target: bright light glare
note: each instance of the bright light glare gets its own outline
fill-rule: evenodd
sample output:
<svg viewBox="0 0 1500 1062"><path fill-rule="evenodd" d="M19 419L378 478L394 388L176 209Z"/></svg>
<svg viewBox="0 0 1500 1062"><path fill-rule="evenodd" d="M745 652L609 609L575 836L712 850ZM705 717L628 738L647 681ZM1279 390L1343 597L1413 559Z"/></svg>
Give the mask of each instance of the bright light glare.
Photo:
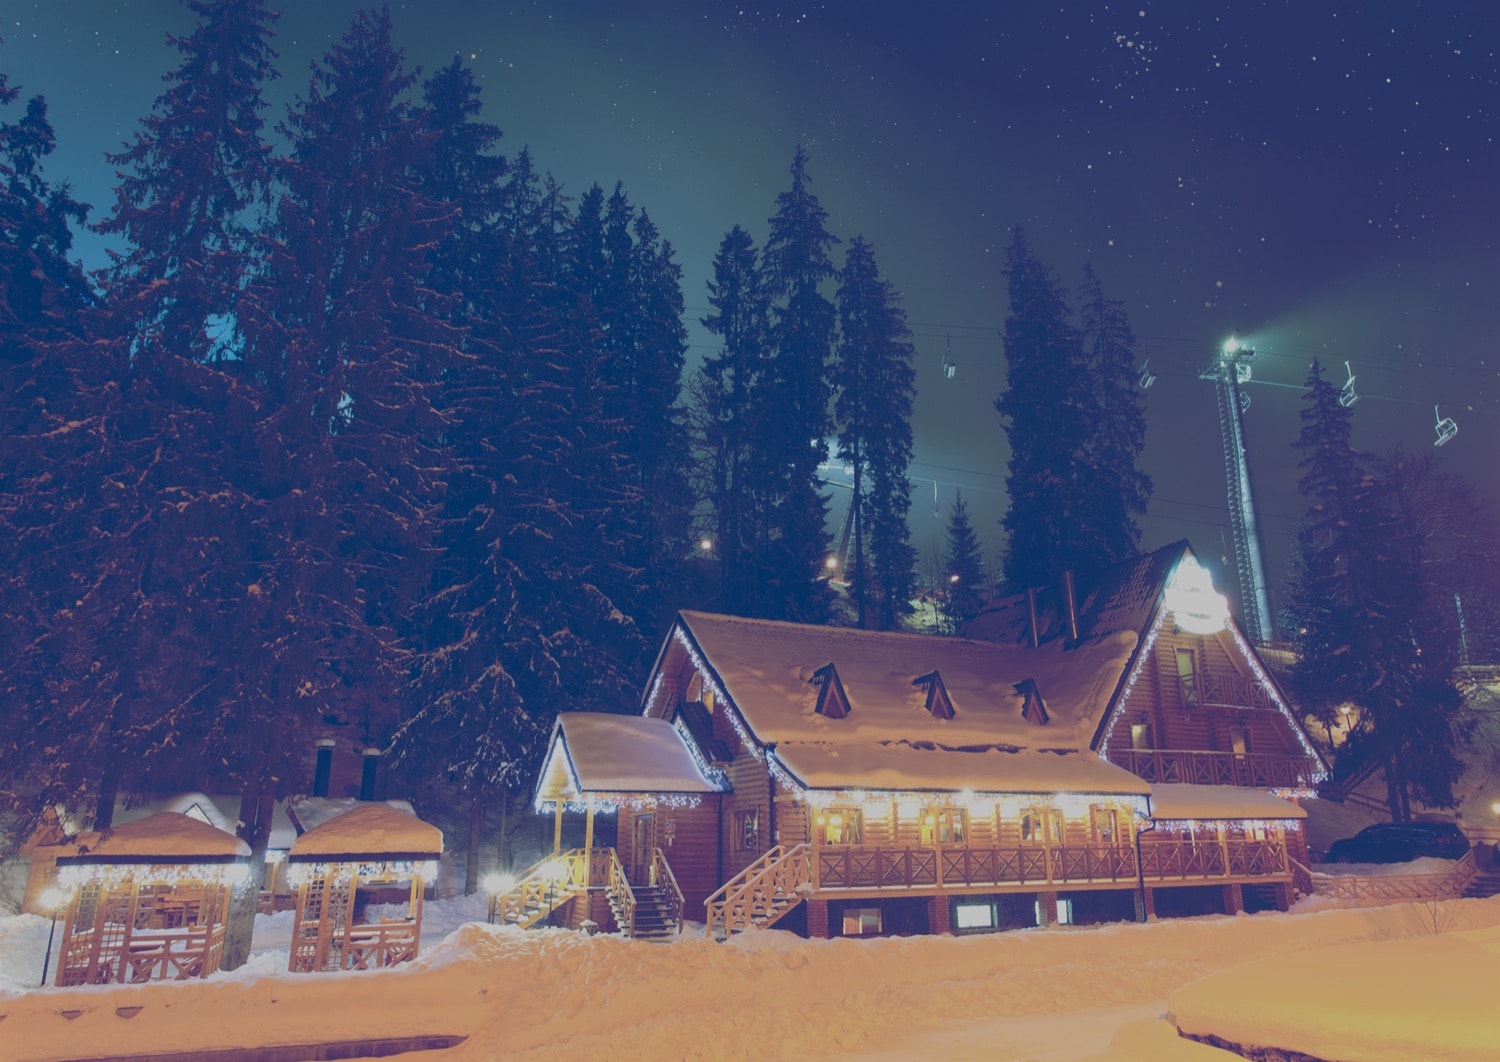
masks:
<svg viewBox="0 0 1500 1062"><path fill-rule="evenodd" d="M42 910L53 914L66 905L69 899L69 893L61 888L55 886L44 889L38 896L37 901Z"/></svg>
<svg viewBox="0 0 1500 1062"><path fill-rule="evenodd" d="M516 879L513 874L496 872L485 875L481 883L483 890L489 894L496 895L508 892L515 887Z"/></svg>
<svg viewBox="0 0 1500 1062"><path fill-rule="evenodd" d="M564 861L560 859L551 859L542 864L539 870L540 877L553 884L561 883L567 875L567 867Z"/></svg>
<svg viewBox="0 0 1500 1062"><path fill-rule="evenodd" d="M838 561L836 555L829 555L825 561L825 568L830 571L837 569L838 565Z"/></svg>

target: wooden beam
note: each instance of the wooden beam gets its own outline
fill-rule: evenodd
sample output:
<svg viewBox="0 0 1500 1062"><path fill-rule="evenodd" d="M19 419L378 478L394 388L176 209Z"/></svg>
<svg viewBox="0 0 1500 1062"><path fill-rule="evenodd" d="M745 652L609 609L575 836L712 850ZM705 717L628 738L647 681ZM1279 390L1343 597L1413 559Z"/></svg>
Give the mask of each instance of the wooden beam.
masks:
<svg viewBox="0 0 1500 1062"><path fill-rule="evenodd" d="M554 840L554 856L561 854L561 847L563 812L563 798L559 792L555 805L556 810L555 817Z"/></svg>
<svg viewBox="0 0 1500 1062"><path fill-rule="evenodd" d="M584 855L584 869L583 882L586 889L592 884L591 867L591 858L594 839L595 808L592 796L587 796L586 801L586 825Z"/></svg>

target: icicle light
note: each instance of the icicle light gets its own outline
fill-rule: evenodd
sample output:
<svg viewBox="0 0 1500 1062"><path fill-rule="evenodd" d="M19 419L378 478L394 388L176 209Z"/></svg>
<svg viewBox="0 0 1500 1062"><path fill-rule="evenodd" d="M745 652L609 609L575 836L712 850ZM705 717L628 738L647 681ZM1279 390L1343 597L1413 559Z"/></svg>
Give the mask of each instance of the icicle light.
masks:
<svg viewBox="0 0 1500 1062"><path fill-rule="evenodd" d="M724 712L735 730L743 747L757 760L765 760L765 755L760 744L740 717L737 708L716 680L711 670L680 624L673 627L672 636L686 651L693 665L701 675L704 686L712 692L716 705L722 703Z"/></svg>
<svg viewBox="0 0 1500 1062"><path fill-rule="evenodd" d="M1276 707L1297 737L1307 757L1317 763L1322 762L1288 707L1278 694L1275 686L1260 666L1256 656L1241 636L1238 630L1231 626L1229 630L1251 667L1256 678L1267 691ZM1308 782L1314 785L1326 779L1328 773L1321 768L1316 768Z"/></svg>
<svg viewBox="0 0 1500 1062"><path fill-rule="evenodd" d="M358 879L368 881L421 880L429 885L437 879L438 860L397 860L388 862L353 862L337 861L288 863L287 883L298 887L316 878L338 882Z"/></svg>
<svg viewBox="0 0 1500 1062"><path fill-rule="evenodd" d="M1198 819L1196 820L1156 820L1157 829L1182 832L1201 830L1217 831L1228 826L1238 827L1246 831L1280 829L1289 832L1299 832L1302 827L1301 820L1294 819L1274 820L1246 820Z"/></svg>
<svg viewBox="0 0 1500 1062"><path fill-rule="evenodd" d="M1100 758L1107 759L1112 736L1120 717L1124 714L1121 710L1127 702L1145 666L1145 662L1151 658L1154 647L1165 620L1167 612L1166 608L1159 608L1140 650L1135 659L1135 664L1127 678L1119 698L1115 701L1116 709L1111 715L1099 747Z"/></svg>
<svg viewBox="0 0 1500 1062"><path fill-rule="evenodd" d="M691 756L700 775L706 783L721 791L728 791L730 788L727 777L723 771L710 764L705 758L682 717L680 715L674 720L673 725Z"/></svg>
<svg viewBox="0 0 1500 1062"><path fill-rule="evenodd" d="M585 813L592 809L595 814L609 815L616 814L622 807L634 810L652 810L659 807L678 808L694 808L701 805L701 796L694 794L591 793L592 806L588 801L577 799L565 799L562 804L564 812ZM535 805L536 812L547 814L556 813L557 799L538 799Z"/></svg>
<svg viewBox="0 0 1500 1062"><path fill-rule="evenodd" d="M131 881L143 883L176 885L203 882L237 885L248 879L249 869L244 861L201 864L133 864L109 863L60 866L57 871L57 880L61 886L71 889L86 883L110 884Z"/></svg>

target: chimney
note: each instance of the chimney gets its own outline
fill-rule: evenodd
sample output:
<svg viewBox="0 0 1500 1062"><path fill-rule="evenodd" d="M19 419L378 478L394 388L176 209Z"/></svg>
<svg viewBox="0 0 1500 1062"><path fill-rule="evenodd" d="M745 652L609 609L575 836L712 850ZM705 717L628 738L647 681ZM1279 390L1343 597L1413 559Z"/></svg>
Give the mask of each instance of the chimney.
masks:
<svg viewBox="0 0 1500 1062"><path fill-rule="evenodd" d="M380 754L380 750L372 747L368 747L363 750L363 762L359 800L364 801L375 801L376 780Z"/></svg>
<svg viewBox="0 0 1500 1062"><path fill-rule="evenodd" d="M1026 592L1027 623L1029 640L1031 647L1035 648L1039 646L1040 638L1037 598L1037 592L1035 587L1028 587Z"/></svg>
<svg viewBox="0 0 1500 1062"><path fill-rule="evenodd" d="M1068 635L1070 641L1077 641L1079 634L1079 625L1073 573L1069 570L1063 572L1062 583L1065 606Z"/></svg>
<svg viewBox="0 0 1500 1062"><path fill-rule="evenodd" d="M333 752L336 742L331 738L322 738L316 744L316 762L311 795L315 797L327 797L329 789Z"/></svg>

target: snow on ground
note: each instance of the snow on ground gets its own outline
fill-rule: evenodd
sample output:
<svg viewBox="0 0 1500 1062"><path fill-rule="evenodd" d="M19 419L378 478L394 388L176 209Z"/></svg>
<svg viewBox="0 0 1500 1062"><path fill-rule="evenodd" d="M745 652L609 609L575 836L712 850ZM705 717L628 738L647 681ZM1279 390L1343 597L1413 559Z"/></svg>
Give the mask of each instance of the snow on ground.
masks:
<svg viewBox="0 0 1500 1062"><path fill-rule="evenodd" d="M982 936L810 941L777 930L748 933L722 945L705 939L700 925L665 946L549 929L525 931L483 925L484 900L474 897L426 904L422 957L405 967L362 973L292 975L285 971L292 914L258 917L253 960L244 968L200 981L36 990L50 920L29 914L0 918L0 1057L10 1061L446 1034L470 1037L443 1059L595 1057L711 1058L1020 1059L1057 1062L1231 1058L1213 1048L1180 1039L1162 1017L1170 1007L1200 1028L1233 1037L1274 1027L1312 1039L1337 1008L1339 1059L1438 1058L1445 1060L1493 1058L1494 943L1500 936L1500 899L1450 901L1438 935L1430 906L1419 904L1187 919L1096 927L1056 927ZM1439 1042L1427 1021L1438 1013L1447 1031Z"/></svg>

